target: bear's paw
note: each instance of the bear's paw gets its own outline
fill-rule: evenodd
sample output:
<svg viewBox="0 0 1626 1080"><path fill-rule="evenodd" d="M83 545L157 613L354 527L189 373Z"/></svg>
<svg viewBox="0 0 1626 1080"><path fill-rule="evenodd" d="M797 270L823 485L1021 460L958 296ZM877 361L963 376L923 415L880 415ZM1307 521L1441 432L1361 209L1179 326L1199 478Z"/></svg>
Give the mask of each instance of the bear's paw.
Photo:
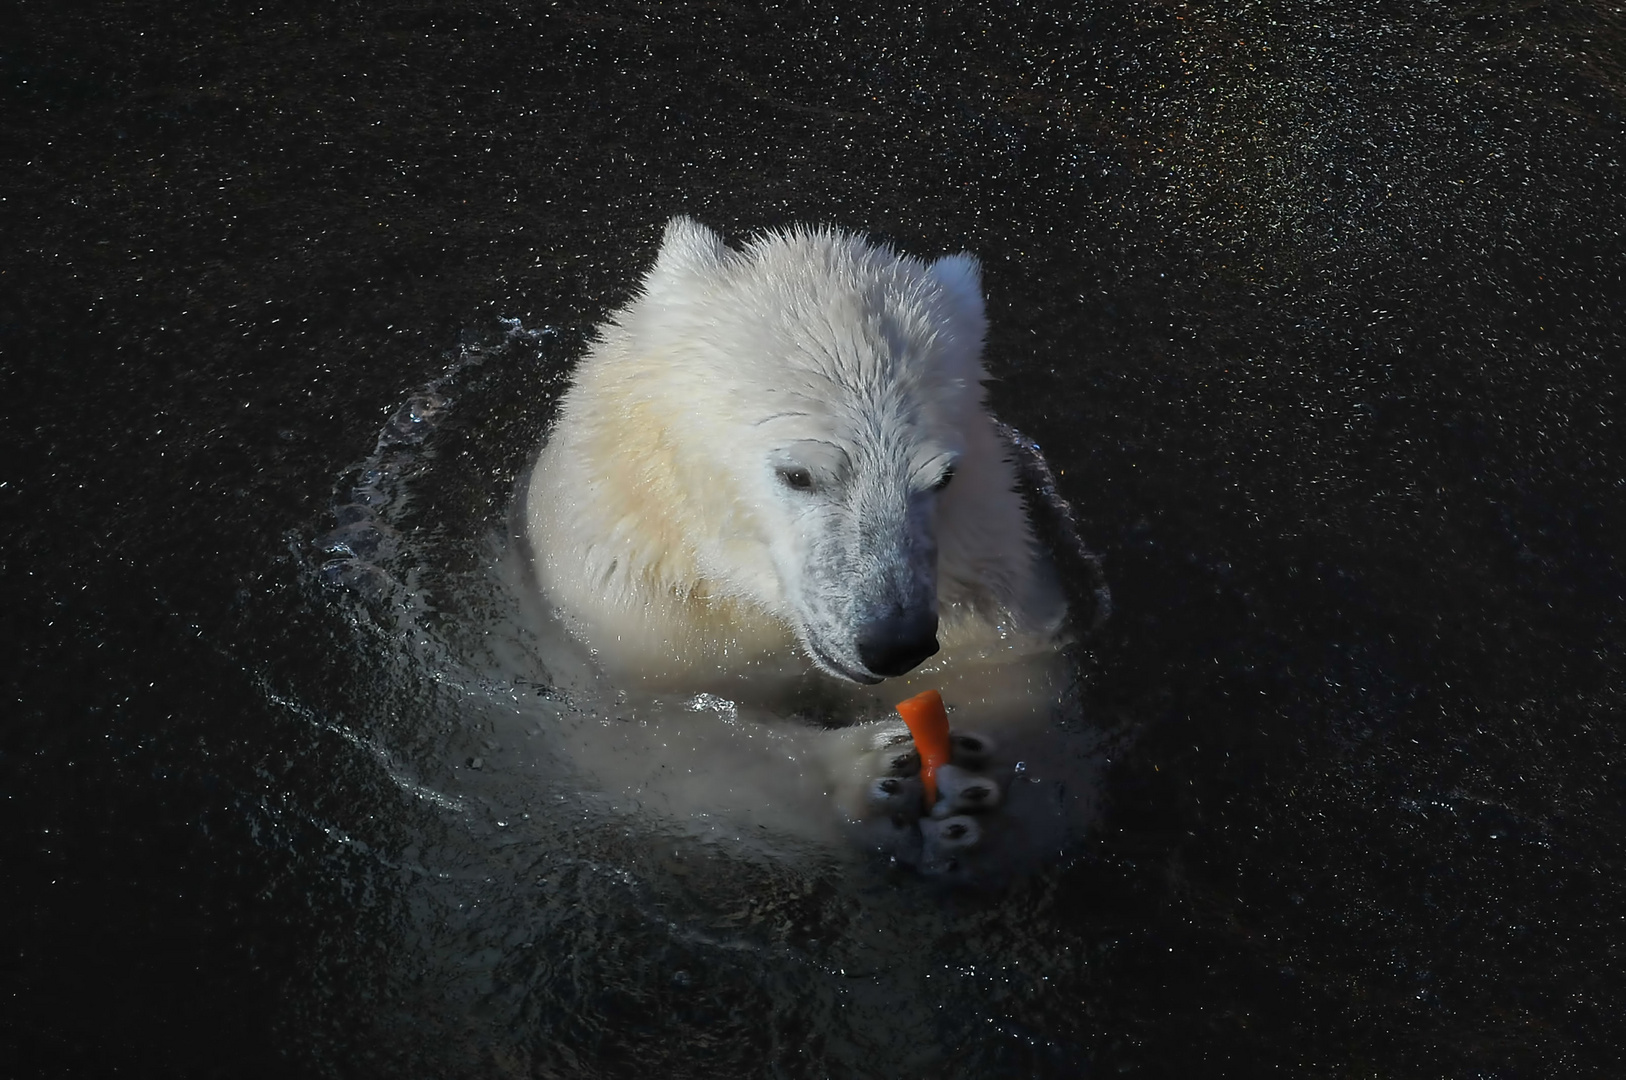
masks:
<svg viewBox="0 0 1626 1080"><path fill-rule="evenodd" d="M928 806L920 773L920 757L906 728L897 725L876 731L865 769L870 775L865 791L862 822L877 850L893 863L930 877L958 883L993 884L1006 860L994 849L1015 826L1001 811L1015 769L1001 761L994 740L974 732L951 731L952 761L936 770L937 799Z"/></svg>

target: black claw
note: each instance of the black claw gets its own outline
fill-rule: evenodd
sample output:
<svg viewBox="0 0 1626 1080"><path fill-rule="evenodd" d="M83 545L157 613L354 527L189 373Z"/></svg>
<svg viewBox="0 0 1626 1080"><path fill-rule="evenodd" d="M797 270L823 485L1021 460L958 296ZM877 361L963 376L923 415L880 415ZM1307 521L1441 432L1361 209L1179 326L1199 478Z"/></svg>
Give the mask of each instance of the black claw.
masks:
<svg viewBox="0 0 1626 1080"><path fill-rule="evenodd" d="M919 771L919 758L915 751L910 750L905 752L888 755L884 760L884 765L888 773L895 776L909 776Z"/></svg>
<svg viewBox="0 0 1626 1080"><path fill-rule="evenodd" d="M971 818L959 817L932 823L923 822L921 831L927 852L946 856L951 852L973 848L980 842L982 835L980 826Z"/></svg>
<svg viewBox="0 0 1626 1080"><path fill-rule="evenodd" d="M911 778L886 777L873 780L869 788L868 799L869 812L878 816L885 816L895 821L910 821L921 814L921 787L919 782Z"/></svg>
<svg viewBox="0 0 1626 1080"><path fill-rule="evenodd" d="M972 733L956 733L950 736L954 763L967 768L979 768L987 763L993 752L993 743L985 737Z"/></svg>
<svg viewBox="0 0 1626 1080"><path fill-rule="evenodd" d="M985 777L978 777L968 769L961 766L944 766L938 770L938 786L942 796L939 806L933 806L933 816L946 817L966 811L986 811L999 805L1002 800L1002 793L996 782Z"/></svg>

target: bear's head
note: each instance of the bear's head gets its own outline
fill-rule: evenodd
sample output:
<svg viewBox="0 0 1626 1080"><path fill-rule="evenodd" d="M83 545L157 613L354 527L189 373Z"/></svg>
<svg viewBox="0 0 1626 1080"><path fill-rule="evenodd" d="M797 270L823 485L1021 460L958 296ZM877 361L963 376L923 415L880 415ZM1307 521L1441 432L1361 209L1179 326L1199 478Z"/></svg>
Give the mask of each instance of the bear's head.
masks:
<svg viewBox="0 0 1626 1080"><path fill-rule="evenodd" d="M678 217L668 225L658 258L639 295L607 324L562 409L560 428L590 426L593 443L596 530L619 536L614 572L622 595L645 592L747 606L786 625L819 668L843 679L870 684L909 671L937 651L941 602L982 609L1005 606L1031 558L1031 539L1004 452L983 405L981 353L985 322L977 262L965 253L926 263L841 231L802 228L762 235L738 251L694 221Z"/></svg>

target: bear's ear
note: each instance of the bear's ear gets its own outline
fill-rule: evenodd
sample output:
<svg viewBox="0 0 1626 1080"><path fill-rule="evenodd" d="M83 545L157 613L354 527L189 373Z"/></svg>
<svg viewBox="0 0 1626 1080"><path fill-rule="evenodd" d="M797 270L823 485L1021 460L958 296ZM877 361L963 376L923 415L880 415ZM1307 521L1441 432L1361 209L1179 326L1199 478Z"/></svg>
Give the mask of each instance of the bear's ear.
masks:
<svg viewBox="0 0 1626 1080"><path fill-rule="evenodd" d="M721 237L715 232L689 217L676 215L667 223L655 265L649 276L649 282L678 280L707 275L726 259L728 251Z"/></svg>
<svg viewBox="0 0 1626 1080"><path fill-rule="evenodd" d="M967 252L941 258L930 264L927 271L942 289L946 314L955 330L956 336L976 350L980 349L986 332L986 320L980 280L980 268L977 259Z"/></svg>
<svg viewBox="0 0 1626 1080"><path fill-rule="evenodd" d="M969 253L963 253L942 257L930 264L929 271L945 293L957 316L981 322L984 317L984 303L980 280L980 267L976 257Z"/></svg>

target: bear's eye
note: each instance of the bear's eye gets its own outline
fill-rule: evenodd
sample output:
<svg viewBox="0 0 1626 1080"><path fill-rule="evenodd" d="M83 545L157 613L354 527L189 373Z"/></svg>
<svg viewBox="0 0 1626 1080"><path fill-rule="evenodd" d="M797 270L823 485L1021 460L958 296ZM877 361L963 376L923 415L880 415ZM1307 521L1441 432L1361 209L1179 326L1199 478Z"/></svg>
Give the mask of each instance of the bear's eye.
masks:
<svg viewBox="0 0 1626 1080"><path fill-rule="evenodd" d="M777 474L781 482L790 489L800 491L810 491L813 486L813 479L808 469L797 467L782 467L777 470Z"/></svg>
<svg viewBox="0 0 1626 1080"><path fill-rule="evenodd" d="M952 465L946 467L938 479L932 486L931 490L935 492L940 492L948 486L954 478L956 470L954 466Z"/></svg>

